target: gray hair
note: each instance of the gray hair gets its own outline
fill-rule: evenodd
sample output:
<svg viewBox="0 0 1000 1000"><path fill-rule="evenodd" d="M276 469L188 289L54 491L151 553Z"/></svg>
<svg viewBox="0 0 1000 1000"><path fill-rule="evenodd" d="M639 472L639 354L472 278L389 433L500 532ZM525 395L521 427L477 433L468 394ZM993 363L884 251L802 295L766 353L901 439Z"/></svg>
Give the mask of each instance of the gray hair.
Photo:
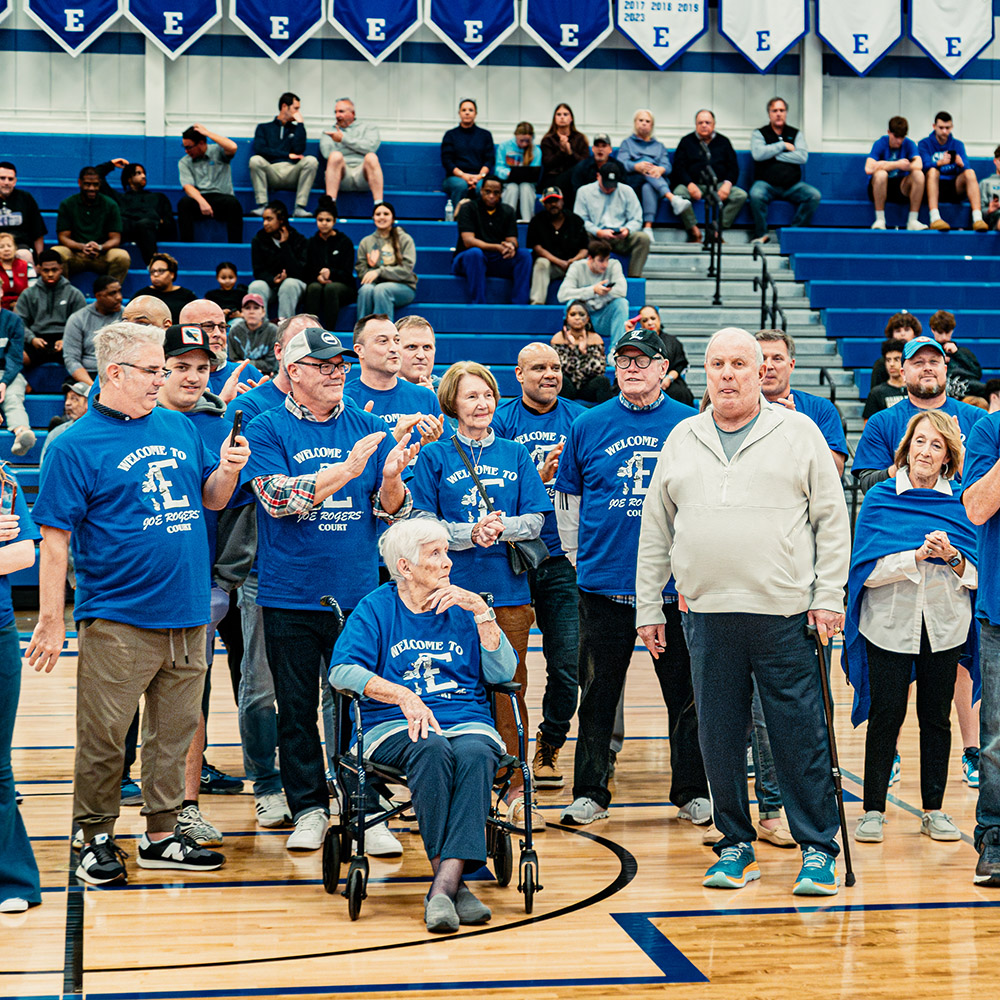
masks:
<svg viewBox="0 0 1000 1000"><path fill-rule="evenodd" d="M347 103L351 105L352 110L356 110L353 100L349 97L343 96L344 97L337 98L335 102L335 106L339 103Z"/></svg>
<svg viewBox="0 0 1000 1000"><path fill-rule="evenodd" d="M98 371L101 376L105 375L108 365L129 362L136 357L144 346L151 345L162 347L164 343L165 331L159 328L127 322L117 322L102 328L96 335L94 340Z"/></svg>
<svg viewBox="0 0 1000 1000"><path fill-rule="evenodd" d="M755 338L759 343L784 341L790 359L795 360L795 346L794 339L784 331L773 329L761 330L756 333Z"/></svg>
<svg viewBox="0 0 1000 1000"><path fill-rule="evenodd" d="M431 542L448 540L448 532L444 525L433 517L415 517L392 524L379 540L378 548L391 578L398 583L402 578L398 568L398 561L402 558L415 565L419 565L422 546Z"/></svg>
<svg viewBox="0 0 1000 1000"><path fill-rule="evenodd" d="M646 108L638 108L633 115L633 125L637 117L641 114L647 115L651 121L651 132L655 125L655 118L652 111Z"/></svg>
<svg viewBox="0 0 1000 1000"><path fill-rule="evenodd" d="M706 363L714 343L716 339L724 335L736 334L746 338L749 345L751 345L754 352L755 362L758 367L763 364L763 353L759 342L747 331L743 329L734 327L727 327L719 330L714 333L710 339L705 352Z"/></svg>
<svg viewBox="0 0 1000 1000"><path fill-rule="evenodd" d="M697 118L703 113L707 113L712 116L713 124L716 120L716 117L714 113L711 109L707 108L702 108L697 111L694 117L694 121L697 122Z"/></svg>

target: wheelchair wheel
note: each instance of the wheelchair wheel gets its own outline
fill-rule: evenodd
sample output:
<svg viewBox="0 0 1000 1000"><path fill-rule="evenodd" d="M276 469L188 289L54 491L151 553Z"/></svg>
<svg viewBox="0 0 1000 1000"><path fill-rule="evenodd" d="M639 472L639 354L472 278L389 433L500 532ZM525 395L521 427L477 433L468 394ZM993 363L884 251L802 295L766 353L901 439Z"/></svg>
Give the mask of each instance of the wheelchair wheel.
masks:
<svg viewBox="0 0 1000 1000"><path fill-rule="evenodd" d="M531 914L533 910L533 899L536 886L535 879L534 869L532 865L526 865L523 870L522 883L521 889L524 896L524 906L526 914Z"/></svg>
<svg viewBox="0 0 1000 1000"><path fill-rule="evenodd" d="M327 894L335 894L339 883L341 862L341 854L340 833L338 829L330 827L325 834L322 855L322 865L323 885Z"/></svg>
<svg viewBox="0 0 1000 1000"><path fill-rule="evenodd" d="M513 856L511 836L509 832L497 830L496 835L495 845L492 857L495 877L498 885L505 888L511 881L513 866Z"/></svg>
<svg viewBox="0 0 1000 1000"><path fill-rule="evenodd" d="M352 867L349 871L347 879L346 892L349 916L352 921L357 920L360 914L364 894L364 874L361 868Z"/></svg>

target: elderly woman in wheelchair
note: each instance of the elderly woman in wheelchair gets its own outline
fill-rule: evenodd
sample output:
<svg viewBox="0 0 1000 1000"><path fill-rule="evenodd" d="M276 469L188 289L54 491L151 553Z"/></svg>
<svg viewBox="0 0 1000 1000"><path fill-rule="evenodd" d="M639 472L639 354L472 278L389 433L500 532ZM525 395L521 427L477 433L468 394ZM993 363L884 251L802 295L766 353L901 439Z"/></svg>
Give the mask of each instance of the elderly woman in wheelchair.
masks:
<svg viewBox="0 0 1000 1000"><path fill-rule="evenodd" d="M363 695L363 745L365 759L405 772L419 828L435 876L424 902L427 930L441 933L456 932L461 924L483 924L492 913L466 886L462 876L480 868L487 858L486 825L491 803L491 789L505 745L493 724L485 685L511 680L517 659L486 601L479 595L450 584L447 531L437 520L421 518L396 523L383 534L379 547L392 580L361 600L350 616L336 644L331 661L330 682L335 689Z"/></svg>

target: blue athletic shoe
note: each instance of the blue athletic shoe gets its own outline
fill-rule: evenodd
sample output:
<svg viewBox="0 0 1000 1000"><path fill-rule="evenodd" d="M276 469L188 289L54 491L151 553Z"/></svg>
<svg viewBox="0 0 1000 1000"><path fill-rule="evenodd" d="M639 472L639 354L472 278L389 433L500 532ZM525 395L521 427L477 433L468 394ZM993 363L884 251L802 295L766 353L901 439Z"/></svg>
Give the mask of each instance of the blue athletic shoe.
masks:
<svg viewBox="0 0 1000 1000"><path fill-rule="evenodd" d="M805 848L803 852L803 863L793 888L793 895L817 895L828 896L838 893L839 881L836 872L835 857L820 850Z"/></svg>
<svg viewBox="0 0 1000 1000"><path fill-rule="evenodd" d="M200 783L200 794L218 794L227 795L238 794L243 791L243 781L228 775L206 762L203 762Z"/></svg>
<svg viewBox="0 0 1000 1000"><path fill-rule="evenodd" d="M744 887L748 882L760 879L760 871L756 861L753 847L747 843L743 842L737 845L723 848L718 861L708 869L703 880L703 886L727 889L738 889Z"/></svg>
<svg viewBox="0 0 1000 1000"><path fill-rule="evenodd" d="M964 750L962 759L963 781L972 788L979 788L980 751L978 747L969 747Z"/></svg>
<svg viewBox="0 0 1000 1000"><path fill-rule="evenodd" d="M901 763L900 756L897 751L895 755L888 783L889 788L900 780Z"/></svg>
<svg viewBox="0 0 1000 1000"><path fill-rule="evenodd" d="M123 806L141 806L144 804L141 790L139 784L128 776L121 779L120 804Z"/></svg>

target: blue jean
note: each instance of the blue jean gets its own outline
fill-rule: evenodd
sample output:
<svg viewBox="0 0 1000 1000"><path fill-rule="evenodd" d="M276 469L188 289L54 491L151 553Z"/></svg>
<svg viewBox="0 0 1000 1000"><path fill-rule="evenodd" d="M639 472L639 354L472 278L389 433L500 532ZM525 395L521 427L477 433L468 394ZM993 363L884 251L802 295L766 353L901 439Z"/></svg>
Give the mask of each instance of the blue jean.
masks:
<svg viewBox="0 0 1000 1000"><path fill-rule="evenodd" d="M377 282L368 284L360 284L358 288L357 305L357 317L365 316L374 313L383 313L393 320L395 308L409 305L415 299L415 290L408 285L396 282Z"/></svg>
<svg viewBox="0 0 1000 1000"><path fill-rule="evenodd" d="M774 762L759 693L755 681L752 705L753 729L751 743L754 763L755 777L754 790L760 819L771 819L779 816L783 804L775 770Z"/></svg>
<svg viewBox="0 0 1000 1000"><path fill-rule="evenodd" d="M575 568L564 555L548 558L536 569L527 571L537 624L542 633L542 645L546 666L546 685L542 703L542 720L539 726L542 740L558 749L564 745L577 706L578 696L579 623L578 596Z"/></svg>
<svg viewBox="0 0 1000 1000"><path fill-rule="evenodd" d="M447 195L453 205L457 205L458 201L465 197L469 197L472 190L463 178L452 175L444 179L442 183L442 189ZM474 190L478 191L483 181L479 181L475 186Z"/></svg>
<svg viewBox="0 0 1000 1000"><path fill-rule="evenodd" d="M277 314L279 318L288 318L298 312L298 304L306 289L306 283L298 278L286 277L277 287L276 291L278 303L278 310ZM258 294L263 297L266 311L274 290L269 282L258 279L251 282L247 293Z"/></svg>
<svg viewBox="0 0 1000 1000"><path fill-rule="evenodd" d="M604 339L608 356L610 357L617 343L624 334L624 325L628 317L628 304L625 297L613 297L602 309L590 311L590 318L595 331Z"/></svg>
<svg viewBox="0 0 1000 1000"><path fill-rule="evenodd" d="M777 776L784 799L789 828L797 844L837 856L839 848L835 839L839 826L815 644L806 634L806 613L788 616L741 613L686 613L685 622L703 758L714 807L714 822L722 836L714 851L757 839L750 814L746 775L746 748L750 739L753 684L756 680L770 737Z"/></svg>
<svg viewBox="0 0 1000 1000"><path fill-rule="evenodd" d="M472 304L486 304L486 276L513 278L512 304L528 304L529 298L532 264L531 252L523 249L516 250L513 257L505 258L497 251L484 251L477 247L472 247L456 255L453 260L452 273L465 279Z"/></svg>
<svg viewBox="0 0 1000 1000"><path fill-rule="evenodd" d="M263 607L263 618L266 650L274 681L278 713L277 726L281 779L294 820L317 808L329 812L329 795L326 780L326 766L317 723L321 682L325 690L331 655L339 630L337 616L331 612Z"/></svg>
<svg viewBox="0 0 1000 1000"><path fill-rule="evenodd" d="M407 732L403 731L389 737L374 750L372 759L405 771L421 836L429 859L460 859L466 862L466 872L474 871L486 861L486 818L490 805L492 784L502 751L497 742L482 734L474 733L448 738L431 732L426 739L411 741Z"/></svg>
<svg viewBox="0 0 1000 1000"><path fill-rule="evenodd" d="M980 781L976 815L975 844L978 851L986 833L991 830L1000 830L1000 626L981 620L980 645L980 667L982 678L982 699L980 703Z"/></svg>
<svg viewBox="0 0 1000 1000"><path fill-rule="evenodd" d="M767 216L769 204L774 200L785 200L797 206L791 225L796 226L808 225L821 200L821 193L814 187L801 181L785 189L778 188L762 180L756 180L749 191L750 208L754 221L754 237L759 238L767 233Z"/></svg>
<svg viewBox="0 0 1000 1000"><path fill-rule="evenodd" d="M238 719L242 744L245 774L252 783L255 797L276 793L281 791L281 776L276 763L276 750L278 741L274 683L268 662L264 639L263 609L257 606L258 578L256 573L251 573L240 587L239 599L244 647L238 699Z"/></svg>
<svg viewBox="0 0 1000 1000"><path fill-rule="evenodd" d="M16 804L14 781L11 762L11 746L20 690L22 664L16 622L0 630L0 901L12 898L23 898L30 904L41 903L39 873L22 817Z"/></svg>
<svg viewBox="0 0 1000 1000"><path fill-rule="evenodd" d="M671 199L672 194L669 184L669 174L662 177L649 177L636 173L631 173L626 176L626 183L635 191L641 202L644 222L654 222L661 198Z"/></svg>

